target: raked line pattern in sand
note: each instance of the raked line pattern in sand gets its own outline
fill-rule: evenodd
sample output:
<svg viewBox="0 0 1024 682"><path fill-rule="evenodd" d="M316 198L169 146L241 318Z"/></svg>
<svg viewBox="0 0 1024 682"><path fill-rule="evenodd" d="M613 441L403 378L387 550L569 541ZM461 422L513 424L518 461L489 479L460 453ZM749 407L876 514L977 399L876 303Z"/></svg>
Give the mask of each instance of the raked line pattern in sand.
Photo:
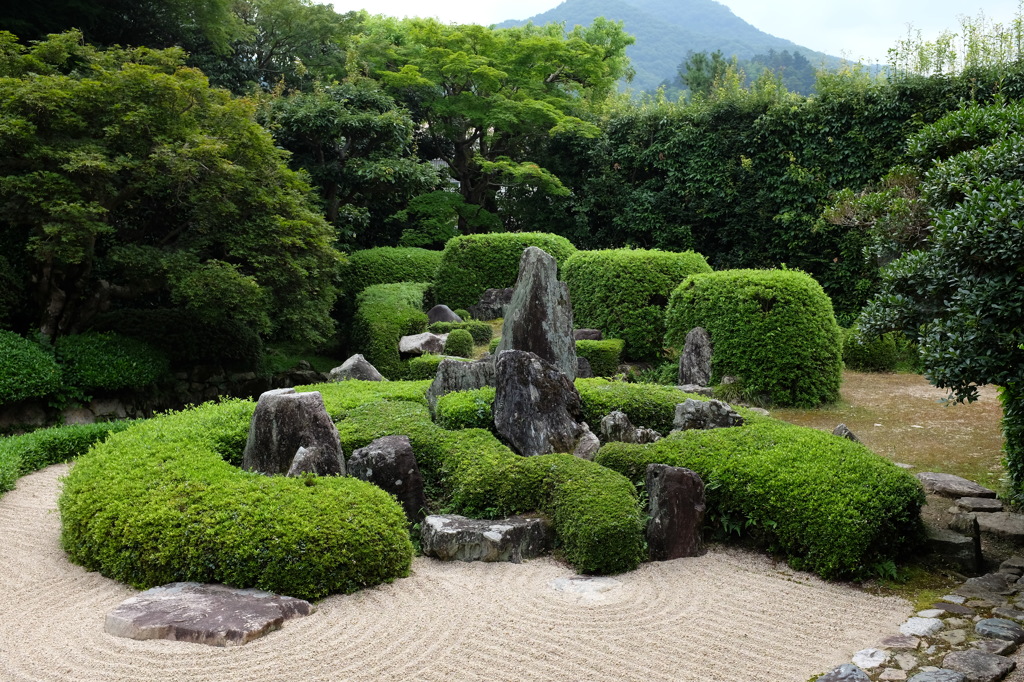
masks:
<svg viewBox="0 0 1024 682"><path fill-rule="evenodd" d="M316 614L289 622L282 629L244 646L227 648L163 641L137 641L113 637L102 631L105 614L136 591L69 563L59 546L59 517L56 507L60 479L68 465L57 465L22 478L15 489L0 498L0 681L95 682L142 680L205 682L237 681L396 680L453 681L628 680L692 682L804 682L897 630L911 610L903 599L877 597L788 570L759 555L716 548L703 557L645 564L634 572L614 577L622 585L597 597L552 590L551 581L574 575L570 568L550 558L520 564L444 563L418 557L409 578L347 596L337 595L320 601Z"/></svg>

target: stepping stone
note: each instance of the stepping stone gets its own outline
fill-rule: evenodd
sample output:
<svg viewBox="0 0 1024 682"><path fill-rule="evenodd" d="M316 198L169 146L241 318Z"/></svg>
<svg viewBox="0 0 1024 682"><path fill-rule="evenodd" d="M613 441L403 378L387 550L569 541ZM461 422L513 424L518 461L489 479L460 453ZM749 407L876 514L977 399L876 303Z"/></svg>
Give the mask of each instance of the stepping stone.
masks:
<svg viewBox="0 0 1024 682"><path fill-rule="evenodd" d="M972 481L950 474L930 472L920 472L915 474L927 493L934 494L949 498L977 497L986 498L996 498L996 492L986 488Z"/></svg>
<svg viewBox="0 0 1024 682"><path fill-rule="evenodd" d="M976 650L970 649L961 651L954 651L945 656L942 664L944 668L963 673L970 682L997 682L1002 679L1015 668L1015 662L1008 658Z"/></svg>
<svg viewBox="0 0 1024 682"><path fill-rule="evenodd" d="M911 670L919 664L918 658L915 655L905 652L896 655L895 660L897 664L902 670L907 671Z"/></svg>
<svg viewBox="0 0 1024 682"><path fill-rule="evenodd" d="M932 605L932 609L940 609L945 612L965 616L973 616L976 614L975 610L969 607L954 603L938 602Z"/></svg>
<svg viewBox="0 0 1024 682"><path fill-rule="evenodd" d="M1000 607L993 610L993 615L1008 619L1017 620L1024 620L1024 611L1010 607Z"/></svg>
<svg viewBox="0 0 1024 682"><path fill-rule="evenodd" d="M943 615L944 611L943 609L938 609L934 608L932 609L928 609L917 612L917 616L921 618L938 618Z"/></svg>
<svg viewBox="0 0 1024 682"><path fill-rule="evenodd" d="M995 535L1015 540L1024 540L1024 515L1007 512L994 512L990 513L978 514L977 519L981 531Z"/></svg>
<svg viewBox="0 0 1024 682"><path fill-rule="evenodd" d="M912 677L908 682L968 682L968 678L962 673L956 671L945 669L938 669L936 670L922 672Z"/></svg>
<svg viewBox="0 0 1024 682"><path fill-rule="evenodd" d="M975 626L975 630L980 636L1011 641L1017 644L1024 642L1024 629L1018 624L1010 620L999 618L989 618L979 621Z"/></svg>
<svg viewBox="0 0 1024 682"><path fill-rule="evenodd" d="M998 512L1003 510L1003 503L996 499L981 497L963 497L956 500L956 507L960 510L970 512Z"/></svg>
<svg viewBox="0 0 1024 682"><path fill-rule="evenodd" d="M967 632L961 628L940 633L936 636L947 642L952 647L956 647L964 643L967 639Z"/></svg>
<svg viewBox="0 0 1024 682"><path fill-rule="evenodd" d="M1002 573L993 573L970 579L953 591L960 595L993 602L993 607L1006 600L1002 596L1014 594L1018 589L1014 584L1016 580L1015 576ZM968 602L968 606L976 605Z"/></svg>
<svg viewBox="0 0 1024 682"><path fill-rule="evenodd" d="M425 518L421 526L421 542L423 554L443 560L480 561L490 562L505 561L516 563L548 553L552 545L553 534L547 521L541 518L512 517L498 520L475 520L456 515L433 515Z"/></svg>
<svg viewBox="0 0 1024 682"><path fill-rule="evenodd" d="M943 629L944 623L940 620L936 618L927 618L911 617L899 627L900 632L905 635L926 636L932 635Z"/></svg>
<svg viewBox="0 0 1024 682"><path fill-rule="evenodd" d="M1016 650L1017 646L1014 642L1003 640L984 639L971 642L971 646L984 652L999 655L1007 655Z"/></svg>
<svg viewBox="0 0 1024 682"><path fill-rule="evenodd" d="M890 654L886 651L875 648L869 648L857 652L853 655L852 660L853 664L864 670L868 670L879 667L889 660Z"/></svg>
<svg viewBox="0 0 1024 682"><path fill-rule="evenodd" d="M907 680L907 673L901 669L891 668L883 669L877 680L883 682L902 681Z"/></svg>
<svg viewBox="0 0 1024 682"><path fill-rule="evenodd" d="M242 645L281 627L284 621L312 613L316 610L309 602L253 589L236 589L224 585L178 582L147 590L124 601L106 616L104 630L111 635L139 640L164 639L220 646Z"/></svg>
<svg viewBox="0 0 1024 682"><path fill-rule="evenodd" d="M817 678L816 682L870 682L870 678L865 672L855 665L851 664L843 664L822 676Z"/></svg>
<svg viewBox="0 0 1024 682"><path fill-rule="evenodd" d="M908 635L892 635L884 638L879 642L879 646L890 649L906 649L915 650L919 647L920 638Z"/></svg>

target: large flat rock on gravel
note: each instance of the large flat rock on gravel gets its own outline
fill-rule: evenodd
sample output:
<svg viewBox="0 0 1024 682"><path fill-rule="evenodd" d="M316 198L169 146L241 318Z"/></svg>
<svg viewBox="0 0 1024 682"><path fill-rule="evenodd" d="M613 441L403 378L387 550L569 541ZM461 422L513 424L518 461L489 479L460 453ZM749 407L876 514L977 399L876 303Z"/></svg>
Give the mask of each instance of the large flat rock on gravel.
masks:
<svg viewBox="0 0 1024 682"><path fill-rule="evenodd" d="M421 526L421 541L423 554L443 560L478 561L490 562L505 561L516 563L540 556L550 551L553 541L553 532L544 518L514 517L495 520L477 520L455 515L428 515Z"/></svg>
<svg viewBox="0 0 1024 682"><path fill-rule="evenodd" d="M106 615L104 630L111 635L139 640L163 639L219 646L233 646L247 643L281 627L284 621L313 613L316 608L306 601L253 589L237 589L222 585L180 582L150 589L126 600Z"/></svg>
<svg viewBox="0 0 1024 682"><path fill-rule="evenodd" d="M996 492L967 479L950 474L931 472L920 472L915 474L927 493L934 494L953 499L967 497L996 498Z"/></svg>

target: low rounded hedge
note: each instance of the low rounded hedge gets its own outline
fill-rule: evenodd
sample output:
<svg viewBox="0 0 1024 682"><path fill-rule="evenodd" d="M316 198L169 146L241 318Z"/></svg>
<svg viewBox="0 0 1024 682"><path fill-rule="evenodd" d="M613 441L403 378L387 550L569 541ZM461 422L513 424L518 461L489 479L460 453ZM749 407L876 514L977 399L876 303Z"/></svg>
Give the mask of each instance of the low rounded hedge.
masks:
<svg viewBox="0 0 1024 682"><path fill-rule="evenodd" d="M114 435L78 460L65 482L59 505L62 523L61 544L73 562L140 589L177 581L217 582L244 588L256 588L311 600L390 581L408 574L413 552L403 510L392 497L376 486L348 477L288 478L245 472L227 463L240 455L255 405L249 401L232 401L152 418Z"/></svg>
<svg viewBox="0 0 1024 682"><path fill-rule="evenodd" d="M113 333L87 332L82 334L60 337L54 347L62 365L65 381L85 391L114 391L124 389L139 389L155 383L166 376L169 371L169 361L165 354L142 341Z"/></svg>
<svg viewBox="0 0 1024 682"><path fill-rule="evenodd" d="M860 334L859 329L855 328L841 329L842 337L842 354L844 363L846 367L853 370L871 372L891 372L895 371L900 360L901 354L894 331L880 336L866 337Z"/></svg>
<svg viewBox="0 0 1024 682"><path fill-rule="evenodd" d="M665 309L672 291L691 274L712 272L703 255L690 251L682 253L624 248L620 249L576 252L568 259L563 269L563 278L568 285L573 306L574 324L578 327L601 329L605 336L624 340L626 357L633 360L652 360L660 357L665 333Z"/></svg>
<svg viewBox="0 0 1024 682"><path fill-rule="evenodd" d="M439 427L449 430L473 428L493 430L493 404L495 397L495 387L485 387L480 389L465 391L456 391L440 396L435 407L435 421Z"/></svg>
<svg viewBox="0 0 1024 682"><path fill-rule="evenodd" d="M444 347L444 352L446 355L465 358L469 358L473 355L474 345L474 341L469 331L462 329L455 329L448 334Z"/></svg>
<svg viewBox="0 0 1024 682"><path fill-rule="evenodd" d="M840 334L829 298L815 280L803 272L786 270L730 270L691 276L672 293L666 317L666 345L682 350L688 331L699 326L708 330L714 347L712 361L712 383L719 383L724 376L736 377L739 389L747 400L786 406L813 407L838 400L842 371Z"/></svg>
<svg viewBox="0 0 1024 682"><path fill-rule="evenodd" d="M456 329L464 329L470 333L476 346L491 342L493 335L493 328L485 322L469 320L462 322L437 322L432 324L428 327L428 331L438 334L449 333Z"/></svg>
<svg viewBox="0 0 1024 682"><path fill-rule="evenodd" d="M401 360L398 347L401 336L425 332L427 325L427 315L422 311L424 296L431 285L427 283L402 282L369 286L363 290L356 299L356 311L352 325L352 343L356 352L360 353L387 379L404 379L407 371L406 363Z"/></svg>
<svg viewBox="0 0 1024 682"><path fill-rule="evenodd" d="M403 282L434 282L441 260L441 251L436 251L412 247L378 247L354 252L348 256L348 263L342 268L341 277L345 291L353 297L367 287L372 285Z"/></svg>
<svg viewBox="0 0 1024 682"><path fill-rule="evenodd" d="M595 377L609 377L614 375L618 370L624 346L624 341L620 339L605 339L600 341L592 340L576 340L575 345L577 356L587 358Z"/></svg>
<svg viewBox="0 0 1024 682"><path fill-rule="evenodd" d="M57 391L61 384L61 370L51 353L45 350L38 344L24 338L13 332L0 330L0 405L13 403L25 400L44 397Z"/></svg>
<svg viewBox="0 0 1024 682"><path fill-rule="evenodd" d="M657 463L690 468L705 480L709 515L732 529L755 529L771 548L784 554L794 568L812 571L828 579L867 576L879 564L899 558L919 544L922 532L919 512L925 498L921 487L913 476L861 445L828 433L764 418L739 427L679 432L648 446L612 442L603 446L594 460L642 484L648 464Z"/></svg>
<svg viewBox="0 0 1024 682"><path fill-rule="evenodd" d="M523 232L519 233L496 233L458 236L448 241L442 254L435 287L437 301L453 309L469 307L479 302L480 295L488 288L508 288L515 284L518 274L519 264L523 251L530 246L537 246L555 258L560 266L577 250L565 237L552 234Z"/></svg>

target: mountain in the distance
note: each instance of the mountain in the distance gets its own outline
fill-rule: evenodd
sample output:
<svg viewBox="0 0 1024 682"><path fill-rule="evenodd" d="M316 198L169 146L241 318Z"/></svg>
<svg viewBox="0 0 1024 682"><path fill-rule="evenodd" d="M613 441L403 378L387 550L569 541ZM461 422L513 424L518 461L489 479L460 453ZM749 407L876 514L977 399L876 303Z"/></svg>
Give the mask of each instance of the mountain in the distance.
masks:
<svg viewBox="0 0 1024 682"><path fill-rule="evenodd" d="M725 6L714 0L566 0L555 8L521 21L512 20L501 23L498 27L511 27L527 24L564 23L570 28L575 25L589 25L598 16L623 22L626 31L635 37L636 43L626 49L636 73L631 86L634 90L652 90L665 80L672 80L688 53L720 50L727 57L749 59L759 54L767 54L769 50L799 52L816 66L835 68L842 62L839 58L805 48L792 42L763 32L738 17Z"/></svg>

